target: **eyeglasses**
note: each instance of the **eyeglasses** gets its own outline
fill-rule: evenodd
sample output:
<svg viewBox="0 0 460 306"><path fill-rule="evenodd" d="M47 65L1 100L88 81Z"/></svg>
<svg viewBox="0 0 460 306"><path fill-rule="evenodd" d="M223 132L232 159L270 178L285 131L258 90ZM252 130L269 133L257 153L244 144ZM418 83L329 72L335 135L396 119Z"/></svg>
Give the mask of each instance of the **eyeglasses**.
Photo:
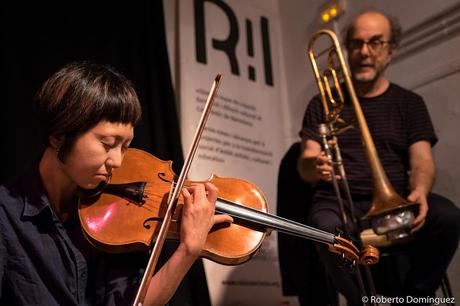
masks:
<svg viewBox="0 0 460 306"><path fill-rule="evenodd" d="M370 51L374 53L379 53L383 48L385 44L390 43L390 41L385 41L378 39L372 39L368 41L358 40L360 39L353 39L348 42L348 49L351 51L361 50L364 44L366 44Z"/></svg>

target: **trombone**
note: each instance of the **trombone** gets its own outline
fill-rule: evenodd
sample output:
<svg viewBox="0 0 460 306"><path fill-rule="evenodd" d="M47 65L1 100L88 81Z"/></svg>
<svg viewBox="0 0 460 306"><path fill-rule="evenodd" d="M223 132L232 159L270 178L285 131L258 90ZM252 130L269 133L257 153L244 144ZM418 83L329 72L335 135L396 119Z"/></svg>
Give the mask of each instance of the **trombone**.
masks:
<svg viewBox="0 0 460 306"><path fill-rule="evenodd" d="M325 115L325 123L320 125L319 131L326 154L332 161L333 167L337 167L340 176L341 176L346 198L349 204L351 218L356 230L357 222L354 216L352 199L337 140L337 136L353 126L348 124L339 116L345 102L345 94L341 86L345 85L349 99L352 105L360 132L362 141L372 174L373 188L373 200L370 210L363 216L363 220L369 220L376 236L385 236L388 243L408 237L410 228L415 217L414 210L418 204L409 202L399 196L391 185L381 163L365 118L352 83L339 42L335 33L331 30L323 29L314 34L309 43L308 53L319 91ZM337 195L340 208L343 215L344 226L347 221L337 181L333 172L332 174L332 182ZM319 37L328 37L331 46L315 54L314 49L315 45ZM327 54L327 66L321 73L318 66L318 59ZM327 143L328 137L336 141L334 154L336 159L331 159L333 154ZM362 244L368 244L364 240Z"/></svg>

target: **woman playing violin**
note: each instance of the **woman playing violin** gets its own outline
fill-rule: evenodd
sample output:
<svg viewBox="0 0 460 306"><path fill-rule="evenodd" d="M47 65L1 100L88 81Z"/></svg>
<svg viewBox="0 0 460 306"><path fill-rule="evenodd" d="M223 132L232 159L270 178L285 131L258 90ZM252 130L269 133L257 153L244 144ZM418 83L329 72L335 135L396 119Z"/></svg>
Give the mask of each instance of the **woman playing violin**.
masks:
<svg viewBox="0 0 460 306"><path fill-rule="evenodd" d="M110 178L112 171L121 165L125 153L133 138L133 130L141 115L141 109L136 93L128 80L111 68L89 63L73 63L64 67L49 78L36 95L37 108L46 147L37 165L29 170L20 180L0 187L0 305L130 305L133 301L142 277L146 256L139 253L107 254L97 250L85 238L78 219L78 188L93 189ZM185 188L182 192L185 204L182 213L179 247L169 259L153 277L147 292L144 305L162 305L168 302L186 273L202 249L209 231L214 224L233 221L229 215L213 215L218 191L210 182Z"/></svg>

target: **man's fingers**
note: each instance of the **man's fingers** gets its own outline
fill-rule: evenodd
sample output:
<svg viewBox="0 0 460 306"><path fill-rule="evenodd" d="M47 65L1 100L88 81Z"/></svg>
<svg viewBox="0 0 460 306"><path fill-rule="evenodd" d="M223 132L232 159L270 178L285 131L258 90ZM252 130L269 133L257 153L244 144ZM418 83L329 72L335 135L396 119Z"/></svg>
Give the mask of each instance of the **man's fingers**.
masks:
<svg viewBox="0 0 460 306"><path fill-rule="evenodd" d="M425 221L425 219L424 219L418 224L416 224L415 220L414 222L414 226L410 231L411 234L417 231L424 225Z"/></svg>
<svg viewBox="0 0 460 306"><path fill-rule="evenodd" d="M428 209L428 207L424 205L420 205L420 209L418 214L414 220L412 226L413 226L410 232L412 233L415 232L420 229L423 225L425 221L427 215Z"/></svg>
<svg viewBox="0 0 460 306"><path fill-rule="evenodd" d="M426 210L421 208L419 212L419 213L415 219L414 218L413 224L418 224L422 222L426 218L427 212Z"/></svg>
<svg viewBox="0 0 460 306"><path fill-rule="evenodd" d="M323 154L319 156L318 159L318 163L321 164L329 164L331 163L329 158L324 154Z"/></svg>

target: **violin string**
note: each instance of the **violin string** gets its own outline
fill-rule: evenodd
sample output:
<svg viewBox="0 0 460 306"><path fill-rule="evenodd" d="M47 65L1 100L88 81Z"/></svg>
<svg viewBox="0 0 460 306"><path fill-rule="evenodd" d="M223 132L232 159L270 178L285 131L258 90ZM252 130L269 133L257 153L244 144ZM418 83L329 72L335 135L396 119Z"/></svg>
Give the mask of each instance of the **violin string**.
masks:
<svg viewBox="0 0 460 306"><path fill-rule="evenodd" d="M167 192L161 189L166 189L166 188L162 188L154 187L154 184L152 183L147 182L147 183L144 189L144 193L147 197L152 199L155 198L160 199L160 204L162 201L163 195L167 193L170 194L172 193L170 187L167 187ZM150 204L155 203L155 201L145 201L145 202L141 207L149 211L156 212L158 211L158 208L154 208L149 205ZM175 219L171 220L174 222L178 222L179 221Z"/></svg>

